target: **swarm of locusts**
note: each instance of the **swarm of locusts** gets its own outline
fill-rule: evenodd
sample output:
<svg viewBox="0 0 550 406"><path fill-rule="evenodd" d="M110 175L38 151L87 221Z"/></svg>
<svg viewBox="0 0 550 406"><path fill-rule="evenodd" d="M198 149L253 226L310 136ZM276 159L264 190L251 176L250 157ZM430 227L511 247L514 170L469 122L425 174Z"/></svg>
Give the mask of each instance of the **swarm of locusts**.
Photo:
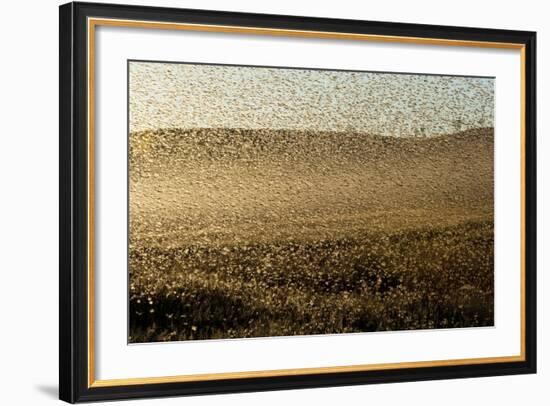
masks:
<svg viewBox="0 0 550 406"><path fill-rule="evenodd" d="M493 164L493 128L476 129L438 137L386 137L350 132L223 129L175 129L135 132L130 135L129 342L137 342L256 337L420 329L492 326L494 321Z"/></svg>

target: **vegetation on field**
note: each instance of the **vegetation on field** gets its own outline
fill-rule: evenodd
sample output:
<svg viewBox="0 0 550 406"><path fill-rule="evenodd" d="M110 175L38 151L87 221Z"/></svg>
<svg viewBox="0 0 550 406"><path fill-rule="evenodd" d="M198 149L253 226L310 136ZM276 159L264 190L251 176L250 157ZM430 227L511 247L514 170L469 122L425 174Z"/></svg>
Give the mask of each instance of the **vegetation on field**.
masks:
<svg viewBox="0 0 550 406"><path fill-rule="evenodd" d="M355 239L221 247L192 246L176 249L143 248L132 250L130 260L130 342L143 342L195 339L343 333L372 331L487 326L493 325L493 228L490 221L436 229L422 229L387 235L376 234Z"/></svg>

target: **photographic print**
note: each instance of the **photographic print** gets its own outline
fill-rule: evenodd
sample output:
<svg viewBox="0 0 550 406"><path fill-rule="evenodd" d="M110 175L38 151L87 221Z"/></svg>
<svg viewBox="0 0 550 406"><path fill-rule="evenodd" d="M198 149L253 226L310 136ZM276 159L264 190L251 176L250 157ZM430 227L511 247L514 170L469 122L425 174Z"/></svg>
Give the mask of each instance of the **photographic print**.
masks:
<svg viewBox="0 0 550 406"><path fill-rule="evenodd" d="M76 2L59 7L59 398L70 403L168 396L214 394L537 373L536 284L536 32L528 31L338 19Z"/></svg>
<svg viewBox="0 0 550 406"><path fill-rule="evenodd" d="M494 326L494 78L463 76L182 63L132 60L128 62L129 157L128 172L129 239L128 244L129 300L129 343L348 333Z"/></svg>

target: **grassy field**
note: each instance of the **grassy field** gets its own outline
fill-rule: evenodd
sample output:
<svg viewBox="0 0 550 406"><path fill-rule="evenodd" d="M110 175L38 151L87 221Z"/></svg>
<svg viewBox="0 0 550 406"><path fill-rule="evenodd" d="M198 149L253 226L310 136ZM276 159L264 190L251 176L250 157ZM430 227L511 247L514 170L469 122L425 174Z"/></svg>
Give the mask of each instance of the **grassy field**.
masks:
<svg viewBox="0 0 550 406"><path fill-rule="evenodd" d="M373 136L360 134L228 129L170 130L131 134L130 145L129 341L133 343L198 339L232 338L487 326L493 325L493 129L478 129L449 136L417 139Z"/></svg>
<svg viewBox="0 0 550 406"><path fill-rule="evenodd" d="M409 231L395 234L365 236L361 238L303 243L265 244L245 246L205 247L199 246L168 250L144 248L133 250L130 259L132 271L130 293L130 342L143 342L195 339L341 333L392 330L489 326L493 324L493 227L491 222L476 222L446 228Z"/></svg>

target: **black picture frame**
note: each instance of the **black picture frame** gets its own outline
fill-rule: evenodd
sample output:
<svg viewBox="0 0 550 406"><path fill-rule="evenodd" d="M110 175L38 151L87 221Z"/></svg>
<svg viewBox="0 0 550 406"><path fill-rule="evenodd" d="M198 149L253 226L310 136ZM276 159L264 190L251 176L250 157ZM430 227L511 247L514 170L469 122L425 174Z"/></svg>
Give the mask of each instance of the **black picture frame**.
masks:
<svg viewBox="0 0 550 406"><path fill-rule="evenodd" d="M59 37L60 63L60 104L59 108L60 140L59 180L60 251L59 308L60 313L59 370L59 398L68 402L76 402L168 396L227 393L428 380L536 373L536 103L536 36L534 32L381 22L271 15L73 2L60 6L60 33ZM88 219L87 128L88 122L87 95L87 21L88 17L265 28L274 29L363 34L386 36L518 44L523 47L525 54L524 81L524 149L524 226L525 230L524 253L524 338L525 359L519 361L462 365L437 366L351 372L320 373L280 376L163 383L156 383L95 387L89 383L88 322Z"/></svg>

